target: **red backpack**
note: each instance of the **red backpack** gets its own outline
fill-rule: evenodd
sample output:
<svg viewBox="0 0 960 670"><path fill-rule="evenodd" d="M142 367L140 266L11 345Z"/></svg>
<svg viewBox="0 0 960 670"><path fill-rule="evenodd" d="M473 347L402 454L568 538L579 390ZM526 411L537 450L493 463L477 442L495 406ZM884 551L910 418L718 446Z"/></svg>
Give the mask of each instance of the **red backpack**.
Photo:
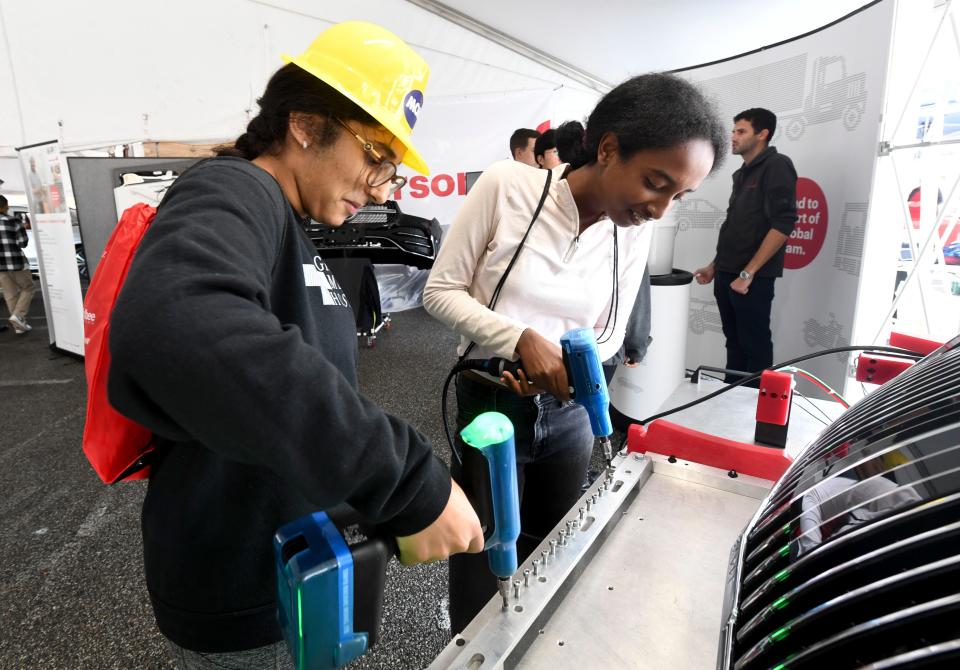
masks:
<svg viewBox="0 0 960 670"><path fill-rule="evenodd" d="M88 391L86 419L82 443L84 453L101 479L107 484L149 478L149 467L144 459L154 448L152 431L118 413L108 402L107 387L110 361L109 344L110 320L113 308L142 237L155 217L157 208L139 203L124 211L107 244L88 289L84 302L85 369Z"/></svg>

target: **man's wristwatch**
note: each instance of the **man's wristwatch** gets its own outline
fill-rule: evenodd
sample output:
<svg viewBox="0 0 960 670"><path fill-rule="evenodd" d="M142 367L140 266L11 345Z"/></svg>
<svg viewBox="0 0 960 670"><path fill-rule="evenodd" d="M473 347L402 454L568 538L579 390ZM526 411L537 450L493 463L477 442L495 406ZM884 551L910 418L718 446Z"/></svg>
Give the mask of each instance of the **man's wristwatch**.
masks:
<svg viewBox="0 0 960 670"><path fill-rule="evenodd" d="M752 274L745 270L742 270L739 274L739 278L743 280L747 281L751 280L752 276Z"/></svg>

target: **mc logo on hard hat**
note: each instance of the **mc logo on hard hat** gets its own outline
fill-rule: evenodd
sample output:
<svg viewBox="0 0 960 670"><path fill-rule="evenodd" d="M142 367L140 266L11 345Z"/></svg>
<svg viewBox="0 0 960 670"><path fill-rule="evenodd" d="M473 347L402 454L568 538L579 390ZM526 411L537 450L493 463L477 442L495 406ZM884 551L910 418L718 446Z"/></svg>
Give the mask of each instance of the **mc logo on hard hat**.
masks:
<svg viewBox="0 0 960 670"><path fill-rule="evenodd" d="M300 56L282 55L284 62L295 64L328 84L369 114L387 129L407 150L401 162L424 174L430 174L427 165L412 143L411 132L419 116L429 75L429 66L413 49L391 32L377 25L360 21L348 21L333 26L320 34Z"/></svg>
<svg viewBox="0 0 960 670"><path fill-rule="evenodd" d="M406 120L409 126L412 130L418 118L423 102L423 96L422 92L418 90L414 90L409 92L405 98L404 103L404 111Z"/></svg>

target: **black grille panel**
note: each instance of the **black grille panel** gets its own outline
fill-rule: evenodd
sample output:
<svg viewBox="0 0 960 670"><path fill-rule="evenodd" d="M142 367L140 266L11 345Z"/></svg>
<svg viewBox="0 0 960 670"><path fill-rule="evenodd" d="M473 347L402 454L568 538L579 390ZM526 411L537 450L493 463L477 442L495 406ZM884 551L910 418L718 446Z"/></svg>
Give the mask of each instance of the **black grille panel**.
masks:
<svg viewBox="0 0 960 670"><path fill-rule="evenodd" d="M341 257L370 259L375 264L402 264L425 269L431 268L439 247L442 233L438 222L402 213L395 201L388 201L382 205L372 204L364 207L338 227L311 222L304 229L316 248L327 258Z"/></svg>
<svg viewBox="0 0 960 670"><path fill-rule="evenodd" d="M805 451L778 482L741 538L729 580L719 667L749 670L756 668L933 667L958 657L957 641L960 637L960 350L958 338L850 408Z"/></svg>

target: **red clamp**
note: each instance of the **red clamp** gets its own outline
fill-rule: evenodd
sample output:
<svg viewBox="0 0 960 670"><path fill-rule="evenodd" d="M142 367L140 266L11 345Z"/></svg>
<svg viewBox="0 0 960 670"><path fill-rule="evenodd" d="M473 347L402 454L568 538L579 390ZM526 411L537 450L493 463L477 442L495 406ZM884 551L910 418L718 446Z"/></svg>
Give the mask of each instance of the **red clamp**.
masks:
<svg viewBox="0 0 960 670"><path fill-rule="evenodd" d="M891 332L889 339L890 345L927 355L940 348L945 343L897 332Z"/></svg>
<svg viewBox="0 0 960 670"><path fill-rule="evenodd" d="M913 361L877 355L860 355L857 360L856 381L882 385L913 365Z"/></svg>
<svg viewBox="0 0 960 670"><path fill-rule="evenodd" d="M764 370L761 376L757 403L755 441L781 448L785 447L792 402L792 394L794 383L793 375L789 373L770 370Z"/></svg>
<svg viewBox="0 0 960 670"><path fill-rule="evenodd" d="M627 438L627 448L629 453L644 453L651 452L724 470L775 481L779 479L790 464L782 449L778 449L740 442L705 433L669 422L664 419L658 419L645 426L636 423L629 426Z"/></svg>

